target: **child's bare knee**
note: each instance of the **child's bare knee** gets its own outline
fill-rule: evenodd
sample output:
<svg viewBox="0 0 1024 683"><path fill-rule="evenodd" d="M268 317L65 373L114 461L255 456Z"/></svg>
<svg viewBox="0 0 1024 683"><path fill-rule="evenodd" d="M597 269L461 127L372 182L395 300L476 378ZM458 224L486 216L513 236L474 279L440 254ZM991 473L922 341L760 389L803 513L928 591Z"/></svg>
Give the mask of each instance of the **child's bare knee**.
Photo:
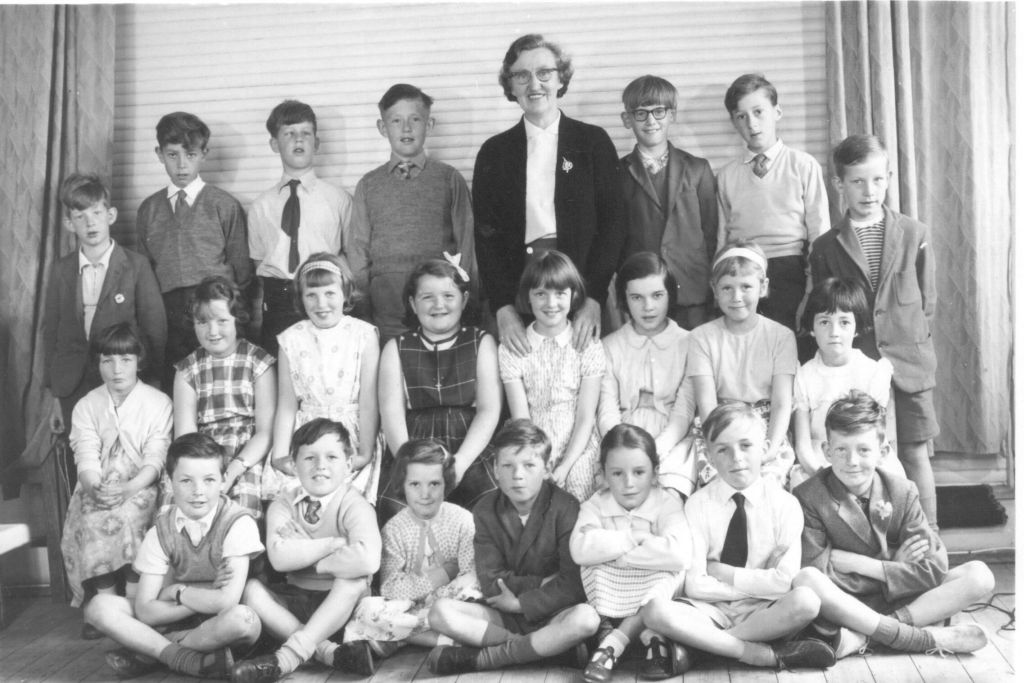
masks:
<svg viewBox="0 0 1024 683"><path fill-rule="evenodd" d="M443 598L438 600L432 605L428 614L428 622L432 629L445 629L450 627L451 620L450 618L454 609L454 601L448 598Z"/></svg>
<svg viewBox="0 0 1024 683"><path fill-rule="evenodd" d="M86 622L98 628L102 629L102 625L111 618L122 618L126 615L123 610L118 609L118 605L119 601L124 599L118 596L100 593L94 596L85 606L83 615Z"/></svg>
<svg viewBox="0 0 1024 683"><path fill-rule="evenodd" d="M229 638L233 641L246 640L250 639L254 640L258 637L260 630L260 621L257 615L251 608L239 604L228 608L221 616Z"/></svg>
<svg viewBox="0 0 1024 683"><path fill-rule="evenodd" d="M658 631L662 630L668 619L668 608L671 604L671 601L664 599L653 599L646 603L641 610L640 613L644 626L653 630Z"/></svg>
<svg viewBox="0 0 1024 683"><path fill-rule="evenodd" d="M979 599L987 595L993 591L995 586L995 581L994 576L988 566L982 562L975 560L965 564L968 590L972 597L972 601Z"/></svg>
<svg viewBox="0 0 1024 683"><path fill-rule="evenodd" d="M787 597L786 602L787 610L794 622L809 622L817 617L821 606L821 601L817 594L810 588L805 586L799 586L792 589Z"/></svg>
<svg viewBox="0 0 1024 683"><path fill-rule="evenodd" d="M590 604L580 604L571 608L564 623L574 631L574 639L584 639L589 637L596 633L600 625L600 618L595 609Z"/></svg>

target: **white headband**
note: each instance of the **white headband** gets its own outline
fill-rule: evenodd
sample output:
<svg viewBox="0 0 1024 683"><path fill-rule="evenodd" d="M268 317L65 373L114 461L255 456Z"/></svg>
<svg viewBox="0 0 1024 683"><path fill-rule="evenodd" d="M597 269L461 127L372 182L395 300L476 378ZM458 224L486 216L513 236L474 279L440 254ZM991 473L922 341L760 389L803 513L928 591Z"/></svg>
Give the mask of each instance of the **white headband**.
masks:
<svg viewBox="0 0 1024 683"><path fill-rule="evenodd" d="M313 270L324 270L336 274L340 279L342 275L340 268L332 262L323 260L322 260L308 262L303 265L300 271L300 275L304 275Z"/></svg>
<svg viewBox="0 0 1024 683"><path fill-rule="evenodd" d="M751 261L758 265L766 274L767 268L767 263L765 258L760 254L753 250L746 247L731 247L718 256L712 266L712 268L716 267L719 263L728 258L735 257L741 257Z"/></svg>

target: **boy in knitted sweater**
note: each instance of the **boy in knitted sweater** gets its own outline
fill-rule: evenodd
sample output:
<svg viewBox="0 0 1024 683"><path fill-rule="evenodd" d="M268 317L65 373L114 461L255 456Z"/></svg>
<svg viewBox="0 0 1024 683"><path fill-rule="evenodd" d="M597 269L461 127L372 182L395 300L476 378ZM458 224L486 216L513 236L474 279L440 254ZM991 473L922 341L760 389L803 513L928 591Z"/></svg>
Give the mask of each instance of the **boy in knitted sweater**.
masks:
<svg viewBox="0 0 1024 683"><path fill-rule="evenodd" d="M353 453L348 432L342 424L320 417L297 429L291 440L291 456L298 481L285 486L267 509L267 556L274 569L287 574L287 583L268 587L255 578L247 583L243 601L257 613L268 633L284 643L275 653L239 662L232 671L231 680L243 683L266 683L288 675L309 659L346 672L370 677L376 666L368 640L340 644L344 627L360 599L370 595L370 579L380 566L382 543L375 511L359 492L347 484Z"/></svg>
<svg viewBox="0 0 1024 683"><path fill-rule="evenodd" d="M388 162L366 174L358 183L355 191L351 242L348 253L357 288L368 294L370 311L364 316L380 329L382 343L406 330L402 293L408 275L417 263L428 258L441 258L446 251L467 272L469 282L477 283L471 200L465 180L454 167L427 157L424 148L427 135L434 125L431 109L434 100L418 88L407 84L397 84L388 89L378 104L381 118L377 122L378 131L390 142L391 156Z"/></svg>
<svg viewBox="0 0 1024 683"><path fill-rule="evenodd" d="M155 150L170 180L169 184L144 200L138 210L136 220L136 239L138 251L150 261L162 294L167 317L167 337L164 367L157 369L164 390L169 394L173 386L174 364L199 347L186 311L192 291L204 277L220 275L232 280L244 292L249 287L252 273L247 237L246 215L240 202L228 192L207 183L199 175L206 156L211 130L197 116L184 112L173 112L162 117L156 126L158 145Z"/></svg>
<svg viewBox="0 0 1024 683"><path fill-rule="evenodd" d="M140 575L135 598L99 593L88 603L85 612L86 621L124 647L107 653L106 661L121 679L139 676L165 665L173 671L192 677L226 678L232 667L231 647L248 648L260 637L260 622L253 610L239 604L251 560L264 550L254 517L222 494L223 472L221 447L208 435L193 433L177 438L167 450L167 470L171 480L174 506L158 515L154 525L147 533L132 567Z"/></svg>

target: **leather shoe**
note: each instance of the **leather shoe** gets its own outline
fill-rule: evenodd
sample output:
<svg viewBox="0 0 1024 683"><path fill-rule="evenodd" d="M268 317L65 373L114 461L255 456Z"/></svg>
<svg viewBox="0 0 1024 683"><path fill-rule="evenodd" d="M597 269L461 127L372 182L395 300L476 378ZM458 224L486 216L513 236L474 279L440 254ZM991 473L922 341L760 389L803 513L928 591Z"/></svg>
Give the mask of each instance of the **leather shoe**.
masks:
<svg viewBox="0 0 1024 683"><path fill-rule="evenodd" d="M141 657L141 656L125 648L119 648L106 653L105 658L106 663L115 672L119 679L129 679L144 675L160 668L160 662Z"/></svg>
<svg viewBox="0 0 1024 683"><path fill-rule="evenodd" d="M611 647L598 648L591 657L583 672L583 678L586 683L608 683L612 678L612 670L616 662L616 658Z"/></svg>
<svg viewBox="0 0 1024 683"><path fill-rule="evenodd" d="M646 649L644 658L639 668L639 673L642 678L649 680L661 680L677 675L675 658L668 643L659 637L655 636L650 641Z"/></svg>
<svg viewBox="0 0 1024 683"><path fill-rule="evenodd" d="M333 668L348 673L356 674L365 677L372 676L376 670L376 666L370 645L368 640L358 640L340 644L334 653L332 663Z"/></svg>
<svg viewBox="0 0 1024 683"><path fill-rule="evenodd" d="M230 680L237 683L271 683L281 678L282 674L275 655L271 654L237 662L231 670Z"/></svg>
<svg viewBox="0 0 1024 683"><path fill-rule="evenodd" d="M804 640L792 640L773 648L779 667L787 669L802 668L827 668L833 666L836 661L836 655L832 647L822 641L815 639L806 639Z"/></svg>
<svg viewBox="0 0 1024 683"><path fill-rule="evenodd" d="M480 648L453 646L436 646L430 652L427 659L427 666L431 673L440 676L472 672L476 671L476 658L480 651Z"/></svg>
<svg viewBox="0 0 1024 683"><path fill-rule="evenodd" d="M563 652L545 659L546 664L553 667L564 667L578 670L587 666L589 660L587 648L585 642L580 642Z"/></svg>

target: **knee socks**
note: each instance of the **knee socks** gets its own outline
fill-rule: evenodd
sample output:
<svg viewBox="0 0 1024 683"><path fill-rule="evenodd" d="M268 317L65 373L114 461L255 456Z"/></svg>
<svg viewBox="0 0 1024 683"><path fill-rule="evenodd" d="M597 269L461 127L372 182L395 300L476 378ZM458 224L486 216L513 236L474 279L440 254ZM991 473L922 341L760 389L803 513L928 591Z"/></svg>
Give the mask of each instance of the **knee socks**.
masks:
<svg viewBox="0 0 1024 683"><path fill-rule="evenodd" d="M173 643L165 647L159 656L159 660L173 671L195 677L208 677L209 673L214 673L220 651L204 653Z"/></svg>
<svg viewBox="0 0 1024 683"><path fill-rule="evenodd" d="M537 661L543 658L535 649L530 641L529 636L518 636L504 643L482 648L476 659L477 668L483 670L503 668L507 666Z"/></svg>
<svg viewBox="0 0 1024 683"><path fill-rule="evenodd" d="M875 632L870 635L871 639L894 649L909 652L925 652L935 647L935 641L933 636L925 630L905 624L892 617L882 616Z"/></svg>

